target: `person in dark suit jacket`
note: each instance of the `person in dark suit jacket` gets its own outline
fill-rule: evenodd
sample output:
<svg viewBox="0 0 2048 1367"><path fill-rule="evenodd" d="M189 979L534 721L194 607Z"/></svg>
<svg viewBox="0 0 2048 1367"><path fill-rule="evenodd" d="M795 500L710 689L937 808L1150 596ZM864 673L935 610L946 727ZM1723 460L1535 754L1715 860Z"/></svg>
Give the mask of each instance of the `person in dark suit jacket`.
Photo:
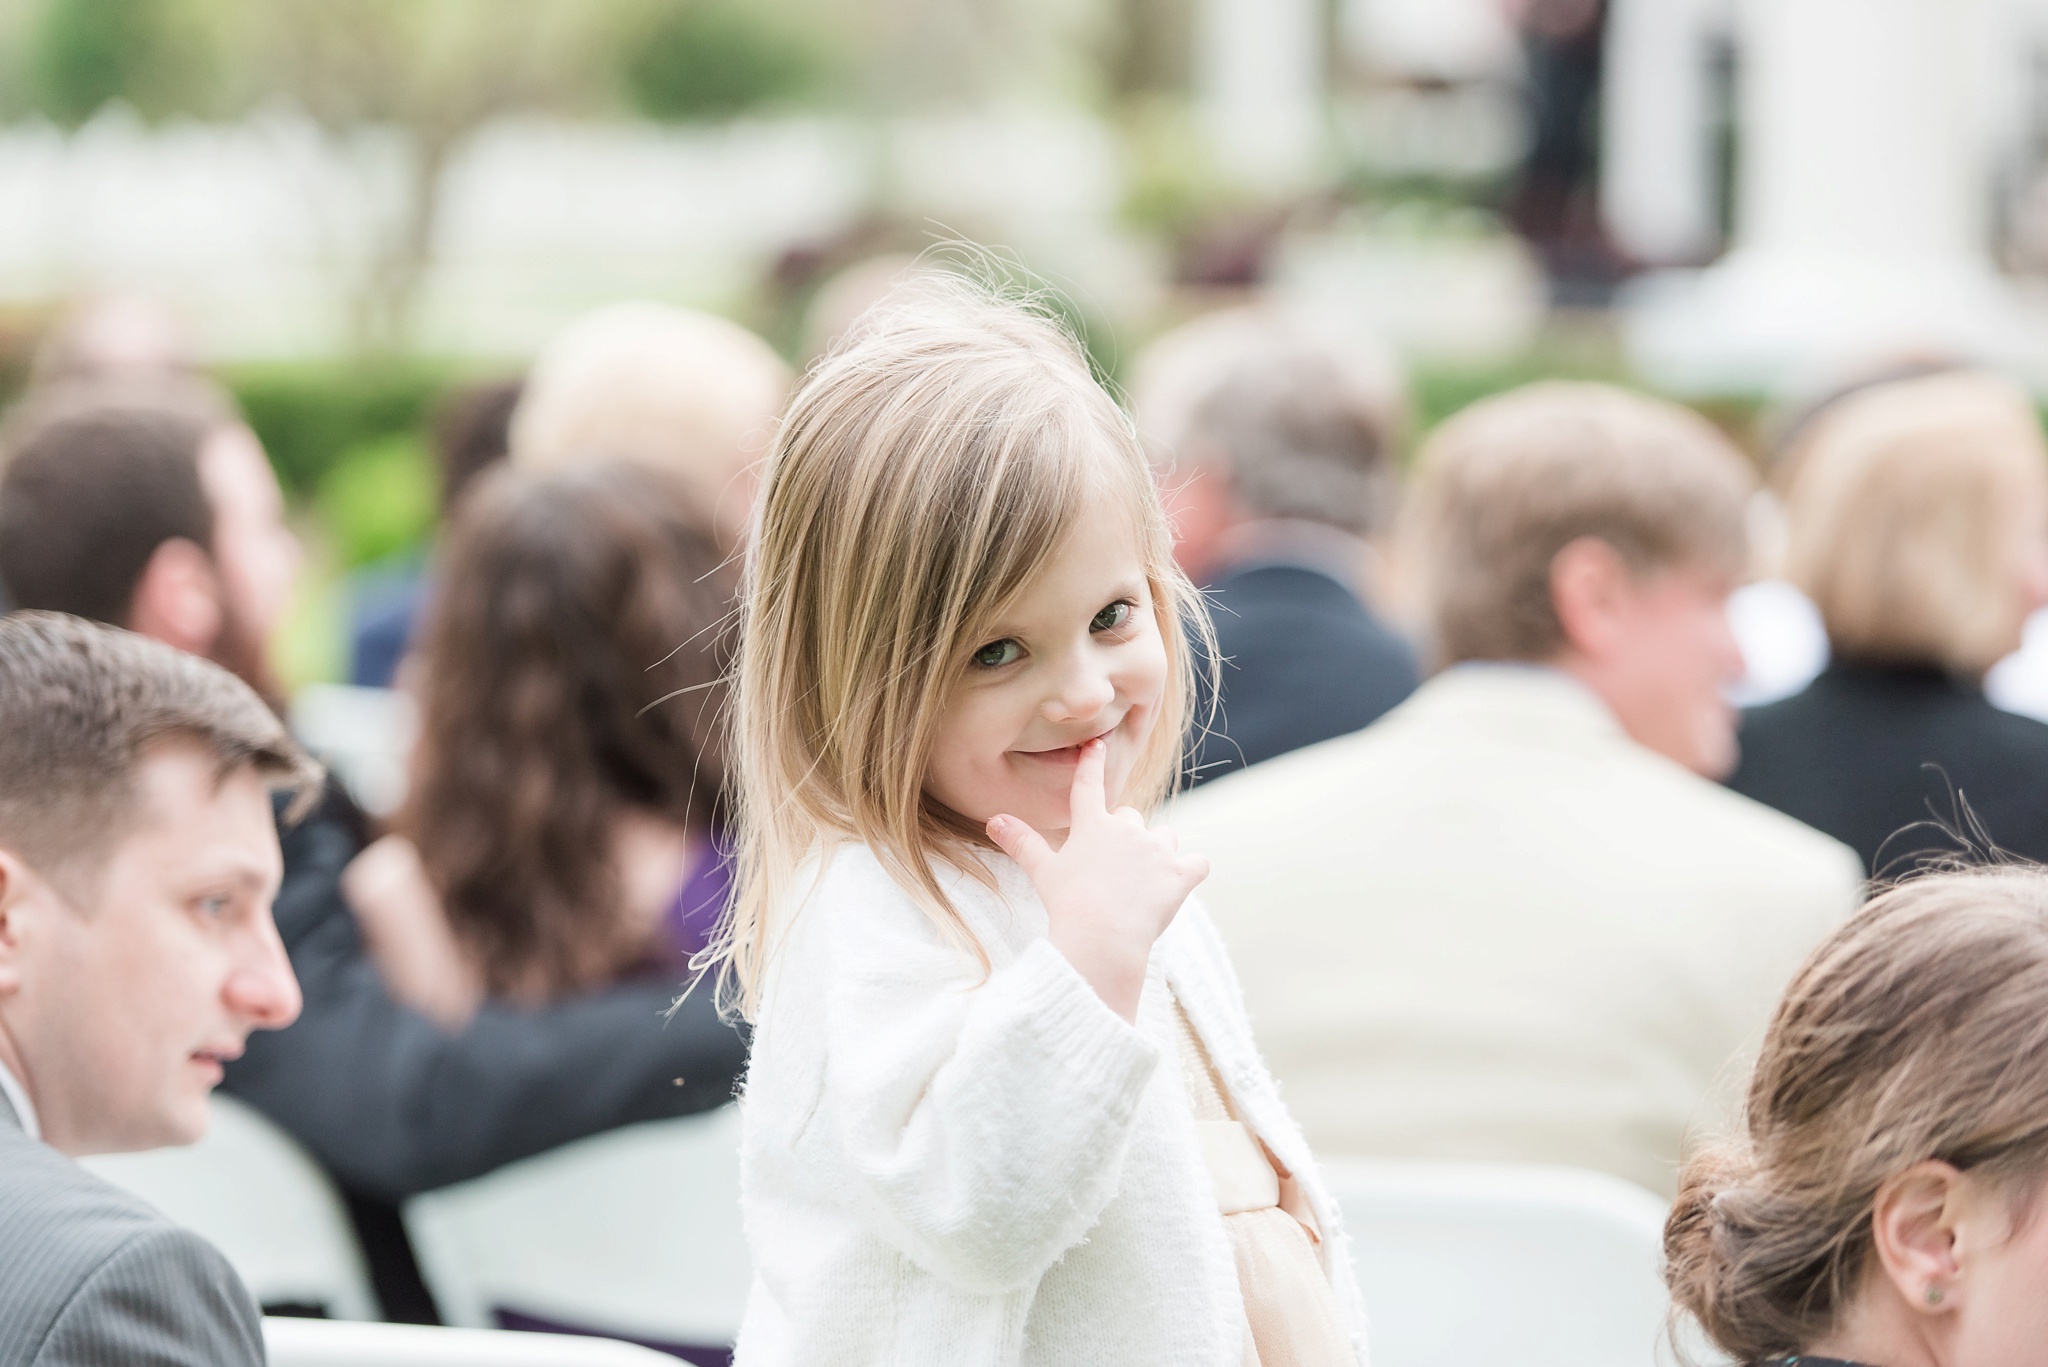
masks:
<svg viewBox="0 0 2048 1367"><path fill-rule="evenodd" d="M1207 593L1216 632L1221 687L1218 724L1200 741L1193 767L1197 783L1366 726L1406 698L1416 687L1418 672L1414 651L1406 641L1379 623L1337 567L1318 567L1300 537L1291 551L1238 563L1212 581Z"/></svg>
<svg viewBox="0 0 2048 1367"><path fill-rule="evenodd" d="M1982 680L1989 666L2018 646L2026 615L2048 600L2048 445L2025 393L1983 373L1955 372L1857 390L1814 419L1794 451L1787 505L1787 576L1813 599L1827 628L1834 663L1802 693L1748 712L1741 728L1742 759L1729 781L1736 790L1798 818L1855 848L1873 876L1905 872L1928 857L1996 849L2048 861L2048 724L2000 711L1984 698Z"/></svg>
<svg viewBox="0 0 2048 1367"><path fill-rule="evenodd" d="M1205 585L1215 633L1214 692L1206 669L1200 718L1211 718L1193 746L1189 781L1197 783L1366 726L1414 691L1419 672L1413 648L1373 615L1366 590L1373 557L1370 541L1391 512L1404 403L1399 373L1384 351L1268 308L1250 308L1209 315L1162 339L1140 360L1134 391L1139 424L1166 472L1178 559L1191 578Z"/></svg>
<svg viewBox="0 0 2048 1367"><path fill-rule="evenodd" d="M258 1309L224 1257L204 1240L80 1167L74 1157L194 1142L206 1131L210 1091L254 1031L288 1026L301 998L269 911L282 871L269 790L306 791L317 774L258 695L224 670L141 637L56 614L26 612L0 623L0 867L0 1367L108 1367L139 1362L172 1367L258 1367L264 1360Z"/></svg>
<svg viewBox="0 0 2048 1367"><path fill-rule="evenodd" d="M339 879L366 841L367 824L344 794L331 787L317 811L283 833L285 869L275 917L306 995L304 1014L290 1028L262 1037L228 1067L226 1087L301 1141L337 1179L356 1225L387 1317L432 1322L436 1312L413 1264L396 1208L404 1198L616 1126L705 1110L728 1101L745 1059L745 1040L719 1016L709 991L692 991L672 1013L681 983L641 977L532 1010L488 1003L463 1030L450 1032L393 999L371 961ZM19 421L0 491L0 574L17 606L51 608L121 625L223 663L268 697L275 697L265 661L296 561L276 482L252 434L219 402L126 387L52 396Z"/></svg>

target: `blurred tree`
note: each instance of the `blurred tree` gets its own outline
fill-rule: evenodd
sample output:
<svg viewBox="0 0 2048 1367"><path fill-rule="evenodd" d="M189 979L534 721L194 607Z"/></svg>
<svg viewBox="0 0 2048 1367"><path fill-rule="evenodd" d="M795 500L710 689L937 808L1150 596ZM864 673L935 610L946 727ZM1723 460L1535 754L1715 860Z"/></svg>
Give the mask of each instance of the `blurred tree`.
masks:
<svg viewBox="0 0 2048 1367"><path fill-rule="evenodd" d="M723 117L814 89L830 68L825 46L793 17L809 0L239 0L257 18L256 65L268 90L300 106L389 194L388 163L376 135L395 129L404 136L402 182L356 295L354 329L361 350L392 351L406 340L432 255L447 170L472 137L494 118L517 112L574 112L606 107L621 95L639 112L667 120Z"/></svg>
<svg viewBox="0 0 2048 1367"><path fill-rule="evenodd" d="M799 100L817 92L830 74L830 52L785 9L746 0L649 0L622 27L621 84L630 106L651 118L679 121L729 117L766 104Z"/></svg>
<svg viewBox="0 0 2048 1367"><path fill-rule="evenodd" d="M388 352L406 341L432 252L448 165L471 137L492 118L518 110L559 109L589 102L607 85L602 43L616 9L597 0L244 0L255 8L259 69L271 91L297 104L325 130L335 146L362 166L373 183L382 177L375 134L388 129L403 133L403 164L393 208L370 255L356 294L353 325L361 350Z"/></svg>
<svg viewBox="0 0 2048 1367"><path fill-rule="evenodd" d="M1194 10L1193 0L1110 0L1100 48L1105 92L1112 104L1120 106L1138 100L1186 96L1192 82Z"/></svg>
<svg viewBox="0 0 2048 1367"><path fill-rule="evenodd" d="M936 105L968 106L1086 96L1095 82L1091 52L1101 23L1102 0L867 0L848 8L850 30L860 54L860 93L875 110L896 111Z"/></svg>

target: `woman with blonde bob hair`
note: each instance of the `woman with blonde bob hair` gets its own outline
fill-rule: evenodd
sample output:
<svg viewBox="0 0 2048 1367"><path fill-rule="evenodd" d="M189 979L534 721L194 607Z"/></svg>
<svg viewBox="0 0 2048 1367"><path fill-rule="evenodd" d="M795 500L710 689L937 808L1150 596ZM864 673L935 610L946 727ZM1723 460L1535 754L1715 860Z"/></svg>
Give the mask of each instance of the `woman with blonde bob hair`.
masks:
<svg viewBox="0 0 2048 1367"><path fill-rule="evenodd" d="M1691 1160L1666 1231L1666 1277L1678 1311L1696 1318L1713 1342L1744 1365L1797 1361L1803 1367L2035 1367L2048 1342L2048 1001L2048 871L2015 865L1928 874L1883 892L1815 951L1794 979L1767 1033L1749 1089L1746 1121L1740 1136Z"/></svg>
<svg viewBox="0 0 2048 1367"><path fill-rule="evenodd" d="M1042 317L958 283L920 281L811 372L793 401L765 469L746 586L734 733L740 842L739 897L721 949L729 989L757 1025L743 1103L743 1199L756 1275L737 1350L739 1363L930 1364L1354 1364L1363 1327L1334 1208L1254 1046L1225 952L1191 892L1207 869L1146 817L1174 786L1193 693L1187 632L1207 630L1193 591L1173 565L1169 534L1136 435L1063 332Z"/></svg>
<svg viewBox="0 0 2048 1367"><path fill-rule="evenodd" d="M2048 600L2048 449L2029 399L2016 385L1983 373L1953 372L1859 390L1824 410L1789 456L1787 575L1817 604L1829 637L1833 663L1803 693L1748 713L1741 734L1743 757L1730 786L1844 841L1877 873L1931 851L1955 852L1944 826L2031 858L2048 860L2048 725L1995 709L1983 696L1983 677L1991 665L2018 646L2027 615Z"/></svg>

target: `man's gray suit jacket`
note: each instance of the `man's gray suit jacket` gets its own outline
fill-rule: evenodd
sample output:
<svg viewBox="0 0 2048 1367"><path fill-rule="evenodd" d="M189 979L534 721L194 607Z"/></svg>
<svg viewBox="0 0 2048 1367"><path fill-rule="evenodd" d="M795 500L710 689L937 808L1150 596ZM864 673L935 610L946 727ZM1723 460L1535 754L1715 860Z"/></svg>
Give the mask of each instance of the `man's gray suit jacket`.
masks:
<svg viewBox="0 0 2048 1367"><path fill-rule="evenodd" d="M199 1236L174 1225L144 1201L103 1181L54 1149L28 1135L4 1096L0 1096L0 1367L261 1367L265 1360L257 1307L224 1256Z"/></svg>

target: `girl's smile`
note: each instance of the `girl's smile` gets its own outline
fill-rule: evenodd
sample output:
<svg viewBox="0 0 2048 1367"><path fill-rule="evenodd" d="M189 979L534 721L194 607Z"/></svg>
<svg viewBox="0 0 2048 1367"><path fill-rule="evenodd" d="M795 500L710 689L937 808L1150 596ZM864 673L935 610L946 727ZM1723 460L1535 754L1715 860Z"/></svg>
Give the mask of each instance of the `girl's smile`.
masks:
<svg viewBox="0 0 2048 1367"><path fill-rule="evenodd" d="M1011 753L1027 760L1058 765L1070 768L1078 763L1083 749L1090 740L1100 739L1106 742L1117 730L1114 726L1093 736L1085 736L1074 744L1041 750L1013 750Z"/></svg>
<svg viewBox="0 0 2048 1367"><path fill-rule="evenodd" d="M986 638L968 653L947 703L926 777L926 792L978 826L999 813L1018 817L1057 844L1069 825L1069 796L1082 745L1099 737L1106 745L1106 788L1115 804L1150 739L1168 675L1167 657L1131 516L1110 499L1091 499L1036 580L1019 595Z"/></svg>

